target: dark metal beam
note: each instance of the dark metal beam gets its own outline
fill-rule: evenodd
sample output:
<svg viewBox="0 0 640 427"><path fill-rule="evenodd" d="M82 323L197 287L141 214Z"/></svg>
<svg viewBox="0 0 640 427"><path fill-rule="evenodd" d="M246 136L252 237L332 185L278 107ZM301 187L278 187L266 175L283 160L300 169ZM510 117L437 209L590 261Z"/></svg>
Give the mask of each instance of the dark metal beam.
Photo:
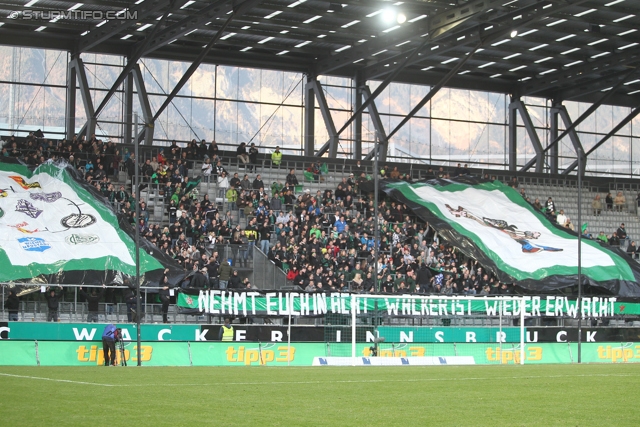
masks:
<svg viewBox="0 0 640 427"><path fill-rule="evenodd" d="M508 154L508 163L509 171L513 172L517 171L517 108L510 108L514 103L520 100L520 98L512 97L509 99L511 100L508 111L508 147L509 145Z"/></svg>
<svg viewBox="0 0 640 427"><path fill-rule="evenodd" d="M66 135L68 140L72 139L75 133L76 100L76 95L77 79L75 67L71 63L67 65L67 89L65 113L66 117L65 125ZM8 107L12 109L12 106Z"/></svg>
<svg viewBox="0 0 640 427"><path fill-rule="evenodd" d="M124 80L130 73L136 65L138 60L142 57L142 53L146 45L150 42L154 35L158 33L160 28L162 27L172 9L170 6L164 13L161 19L154 27L148 38L144 40L143 44L137 47L134 51L128 58L126 65L109 90L96 110L96 115L99 115L106 106L117 89L121 85Z"/></svg>
<svg viewBox="0 0 640 427"><path fill-rule="evenodd" d="M487 10L498 6L502 0L472 0L460 6L448 9L413 24L407 24L402 28L382 37L378 40L372 40L357 46L353 47L344 53L319 61L317 68L318 74L325 74L344 66L364 57L368 57L382 50L393 48L398 44L410 40L417 41L428 32L430 40L434 40L467 20L473 16Z"/></svg>
<svg viewBox="0 0 640 427"><path fill-rule="evenodd" d="M95 116L95 111L94 109L85 69L82 59L78 56L71 60L70 65L75 68L79 87L87 119L86 123L79 133L79 135L84 133L88 140L95 132L96 123Z"/></svg>
<svg viewBox="0 0 640 427"><path fill-rule="evenodd" d="M632 69L627 73L627 77L623 79L615 86L610 90L605 93L601 98L590 107L568 128L559 136L548 145L544 150L545 153L547 151L573 130L588 117L594 112L623 84L626 79L636 71L636 69ZM536 161L535 159L531 159L521 170L523 172L527 171Z"/></svg>
<svg viewBox="0 0 640 427"><path fill-rule="evenodd" d="M432 87L428 94L418 103L388 135L388 140L392 137L425 105L438 93L440 89L446 85L452 77L456 75L460 69L476 52L480 47L482 43L480 41L467 56L457 63L436 85Z"/></svg>
<svg viewBox="0 0 640 427"><path fill-rule="evenodd" d="M111 20L101 27L95 27L90 30L89 34L80 38L77 44L77 52L79 53L88 51L103 42L118 34L139 22L153 15L173 2L175 0L146 0L138 5L133 4L128 8L131 15L137 16L136 20L127 19L123 20Z"/></svg>
<svg viewBox="0 0 640 427"><path fill-rule="evenodd" d="M196 15L190 16L168 26L160 33L153 37L143 50L143 56L164 46L169 44L171 41L183 36L189 32L204 26L209 22L226 17L229 11L236 9L241 4L239 0L218 0L198 11Z"/></svg>
<svg viewBox="0 0 640 427"><path fill-rule="evenodd" d="M123 139L125 143L132 143L133 113L133 76L129 74L126 79L124 83L124 126Z"/></svg>
<svg viewBox="0 0 640 427"><path fill-rule="evenodd" d="M353 158L356 160L361 160L362 154L362 114L355 118L354 129L354 139ZM358 110L362 104L362 95L360 90L365 86L366 82L360 72L357 72L353 79L354 81L354 97L353 110Z"/></svg>
<svg viewBox="0 0 640 427"><path fill-rule="evenodd" d="M525 128L531 140L534 149L536 153L536 173L542 173L544 164L544 151L537 132L526 107L520 99L511 102L509 106L510 112L515 109L519 112Z"/></svg>
<svg viewBox="0 0 640 427"><path fill-rule="evenodd" d="M569 132L569 136L575 151L578 156L580 153L584 156L581 163L581 169L579 172L581 176L584 176L584 172L586 167L586 157L582 144L576 131L575 127ZM572 122L567 111L565 105L558 106L558 112L566 128L571 127ZM554 147L559 146L556 143Z"/></svg>
<svg viewBox="0 0 640 427"><path fill-rule="evenodd" d="M552 106L549 110L549 121L550 125L549 132L549 136L551 141L557 139L559 127L558 126L558 108L562 106L562 102L555 98L552 102ZM550 169L550 174L557 174L558 172L559 159L558 157L559 153L558 144L555 144L551 149L548 155L548 161Z"/></svg>
<svg viewBox="0 0 640 427"><path fill-rule="evenodd" d="M150 105L149 99L143 77L142 76L139 64L136 64L131 73L137 90L137 93L144 120L144 127L141 133L144 133L144 140L146 145L152 145L154 133L154 127L153 114ZM140 135L137 135L137 142L140 142Z"/></svg>
<svg viewBox="0 0 640 427"><path fill-rule="evenodd" d="M637 47L633 47L615 54L593 60L582 65L573 66L556 73L552 73L542 76L537 76L529 82L524 83L521 87L521 95L528 96L556 88L563 88L568 85L572 86L576 84L576 77L583 76L595 75L599 77L610 70L626 66L635 63L640 62L640 46Z"/></svg>
<svg viewBox="0 0 640 427"><path fill-rule="evenodd" d="M304 150L305 156L315 156L315 92L314 94L315 85L311 83L316 80L316 75L307 75L307 83L305 84L304 95Z"/></svg>
<svg viewBox="0 0 640 427"><path fill-rule="evenodd" d="M371 160L374 156L377 149L378 152L378 159L383 162L386 161L388 150L388 145L389 137L387 136L378 111L375 102L371 102L368 107L368 112L371 118L376 134L375 140L378 142L374 144L374 148L365 158L365 160ZM371 98L371 92L369 86L365 85L362 89L360 96L366 99Z"/></svg>
<svg viewBox="0 0 640 427"><path fill-rule="evenodd" d="M514 26L521 27L529 25L548 18L550 14L557 13L587 1L588 0L565 0L559 3L549 0L534 2L518 8L511 9L506 13L481 24L467 27L448 34L439 41L440 48L434 52L423 52L421 57L406 65L413 65L419 63L432 56L436 56L468 44L469 40L480 38L486 44L506 35L512 30ZM365 74L367 79L377 79L389 73L389 68L384 65L393 62L395 58L382 58L379 62L365 67ZM488 30L484 30L488 26L493 26ZM546 8L549 4L551 8ZM518 16L522 17L515 20Z"/></svg>
<svg viewBox="0 0 640 427"><path fill-rule="evenodd" d="M376 89L372 95L363 102L360 108L354 112L350 118L346 122L337 132L338 136L351 124L357 115L360 115L375 99L395 78L400 73L404 67L424 46L430 42L429 38L425 37L421 45L413 51L410 55L406 57L404 61L396 66L393 71ZM330 145L328 141L319 149L316 155L320 156L326 152Z"/></svg>
<svg viewBox="0 0 640 427"><path fill-rule="evenodd" d="M631 111L629 115L628 115L617 125L599 141L589 150L585 154L586 158L597 149L613 136L636 117L640 112L640 107L636 107L635 109ZM564 175L568 175L572 171L579 165L577 160L570 165L561 173Z"/></svg>
<svg viewBox="0 0 640 427"><path fill-rule="evenodd" d="M172 9L172 5L174 4L174 0L172 0L171 5L164 13L159 22L155 25L148 38L144 40L142 45L138 46L134 52L127 58L127 63L114 82L107 93L104 97L92 116L93 120L97 120L97 117L108 104L112 97L120 86L130 74L133 69L142 55L144 48L152 39L152 38L159 30L163 25Z"/></svg>
<svg viewBox="0 0 640 427"><path fill-rule="evenodd" d="M220 38L229 24L235 17L244 13L252 7L260 3L263 0L247 0L235 7L225 22L218 30L215 35L189 67L160 107L156 112L153 118L154 122L172 101L173 99L186 83L197 69L214 45Z"/></svg>
<svg viewBox="0 0 640 427"><path fill-rule="evenodd" d="M560 96L565 100L573 100L574 98L584 96L593 93L599 93L616 85L621 80L626 78L629 68L626 68L625 70L615 73L594 78L573 86L564 88L557 91L558 96Z"/></svg>
<svg viewBox="0 0 640 427"><path fill-rule="evenodd" d="M308 84L313 86L313 91L314 93L329 136L328 146L329 156L331 158L336 158L339 141L339 139L333 119L321 85L316 78ZM319 156L322 154L316 154Z"/></svg>

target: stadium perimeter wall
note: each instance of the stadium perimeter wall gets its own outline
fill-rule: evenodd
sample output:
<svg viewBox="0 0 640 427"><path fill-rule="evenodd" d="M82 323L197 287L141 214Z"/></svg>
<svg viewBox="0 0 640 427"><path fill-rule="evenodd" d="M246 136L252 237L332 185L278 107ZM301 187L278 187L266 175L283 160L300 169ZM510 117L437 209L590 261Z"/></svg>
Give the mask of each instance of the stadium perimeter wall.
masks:
<svg viewBox="0 0 640 427"><path fill-rule="evenodd" d="M351 342L292 342L288 346L282 327L237 325L236 338L242 341L226 342L216 341L220 325L142 325L141 332L142 343L140 357L143 366L310 366L330 356L351 354ZM101 336L104 324L80 323L76 324L9 322L0 324L0 365L47 366L86 366L103 364ZM424 342L385 343L376 359L371 356L371 342L356 343L356 363L362 365L388 358L402 364L409 364L420 359L422 364L450 364L457 358L464 357L473 364L520 364L520 345L512 331L504 330L507 342L461 342L459 337L480 336L497 333L489 328L423 328L429 332L421 335ZM637 338L639 328L584 328L581 359L583 363L640 363L640 342ZM564 342L576 338L577 330L570 328L526 328L527 340L524 351L525 363L576 363L578 355L577 342ZM137 344L131 340L136 338L135 325L122 324L124 339L124 356L130 365L137 364ZM300 328L296 336L316 339L321 328ZM244 341L257 337L262 341Z"/></svg>

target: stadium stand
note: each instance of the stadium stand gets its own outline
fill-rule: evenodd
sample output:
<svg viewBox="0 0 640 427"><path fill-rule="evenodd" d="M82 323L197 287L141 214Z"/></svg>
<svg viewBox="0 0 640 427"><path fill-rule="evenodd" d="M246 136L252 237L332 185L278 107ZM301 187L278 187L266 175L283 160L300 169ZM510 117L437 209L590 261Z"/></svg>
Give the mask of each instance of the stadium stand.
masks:
<svg viewBox="0 0 640 427"><path fill-rule="evenodd" d="M485 295L521 293L521 289L498 281L475 260L468 259L403 206L391 200L381 200L381 229L379 271L373 272L373 200L358 190L359 184L371 179L374 173L371 162L309 158L285 155L273 162L271 153L254 153L249 164L239 159L234 148L193 141L183 147L174 142L170 147L143 147L138 161L131 155L132 147L93 139L89 141L54 141L30 136L24 139L12 138L3 144L2 154L19 158L33 167L49 159L64 158L98 189L119 213L140 229L141 233L190 272L182 287L216 288L227 282L228 288L293 289L315 292L332 291ZM386 163L380 167L380 176L408 180L416 180L470 174L504 182L518 189L525 198L555 221L559 217L563 225L577 230L577 184L574 178L532 174L514 176L504 171L470 170L461 165L454 169ZM637 259L634 242L640 235L637 207L640 188L637 183L613 181L591 177L583 184L582 211L585 237L602 239L602 230L608 243L626 249ZM121 315L127 311L118 292L108 292L100 313ZM139 167L142 180L140 195L141 216L136 220L132 181L135 167ZM23 303L21 318L36 318L42 314L38 301ZM63 320L87 317L85 304L79 311L62 304L60 314ZM157 320L160 316L158 304L151 304L147 320ZM607 206L605 195L609 192L618 196L618 205ZM227 263L240 274L224 277ZM602 200L602 208L596 210L592 204L598 194ZM253 273L258 268L271 268L269 275ZM157 293L147 294L147 303L156 303ZM615 236L624 222L625 238ZM172 305L170 314L175 322L177 312ZM286 178L292 170L296 180Z"/></svg>

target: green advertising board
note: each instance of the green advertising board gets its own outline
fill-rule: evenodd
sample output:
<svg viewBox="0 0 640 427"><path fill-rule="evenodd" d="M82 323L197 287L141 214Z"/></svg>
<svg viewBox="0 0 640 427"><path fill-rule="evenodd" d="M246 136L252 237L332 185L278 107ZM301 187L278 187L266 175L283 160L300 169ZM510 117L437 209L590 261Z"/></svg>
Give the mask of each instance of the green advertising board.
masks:
<svg viewBox="0 0 640 427"><path fill-rule="evenodd" d="M420 342L425 343L490 343L495 342L520 343L520 329L512 327L510 328L490 328L486 327L470 328L444 327L410 327L396 326L392 327L384 326L378 326L377 331L378 337L384 337L385 342L402 343Z"/></svg>
<svg viewBox="0 0 640 427"><path fill-rule="evenodd" d="M141 364L147 366L311 366L315 357L338 356L351 356L351 343L333 343L329 346L323 343L292 343L290 348L285 344L230 343L212 342L142 342L140 356ZM82 366L103 365L102 345L93 342L61 341L34 342L24 341L0 341L0 365ZM466 343L462 344L448 343L419 343L389 344L385 343L379 346L378 358L393 357L399 358L424 357L472 356L475 364L520 364L520 345L512 343L494 344ZM582 363L640 363L640 342L623 343L582 343ZM524 345L525 364L576 363L578 350L576 343L537 343ZM137 365L136 343L125 343L125 358L130 366ZM371 345L357 344L357 357L371 357Z"/></svg>
<svg viewBox="0 0 640 427"><path fill-rule="evenodd" d="M10 340L40 340L63 341L101 341L101 337L106 324L94 323L80 323L8 322ZM201 330L200 325L143 324L141 324L141 341L195 341L199 339ZM137 340L136 324L117 324L122 330L124 341Z"/></svg>

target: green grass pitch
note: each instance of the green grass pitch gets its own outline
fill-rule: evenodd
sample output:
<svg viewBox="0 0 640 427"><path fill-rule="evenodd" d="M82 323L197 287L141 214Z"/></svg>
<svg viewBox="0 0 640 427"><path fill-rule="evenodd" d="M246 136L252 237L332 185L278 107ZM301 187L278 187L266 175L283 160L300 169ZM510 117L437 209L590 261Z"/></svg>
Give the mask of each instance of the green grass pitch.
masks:
<svg viewBox="0 0 640 427"><path fill-rule="evenodd" d="M349 367L310 367L306 368L250 367L175 368L169 367L0 367L0 418L4 426L193 426L204 425L227 426L492 426L636 426L640 425L639 393L640 365L531 365L523 366Z"/></svg>

